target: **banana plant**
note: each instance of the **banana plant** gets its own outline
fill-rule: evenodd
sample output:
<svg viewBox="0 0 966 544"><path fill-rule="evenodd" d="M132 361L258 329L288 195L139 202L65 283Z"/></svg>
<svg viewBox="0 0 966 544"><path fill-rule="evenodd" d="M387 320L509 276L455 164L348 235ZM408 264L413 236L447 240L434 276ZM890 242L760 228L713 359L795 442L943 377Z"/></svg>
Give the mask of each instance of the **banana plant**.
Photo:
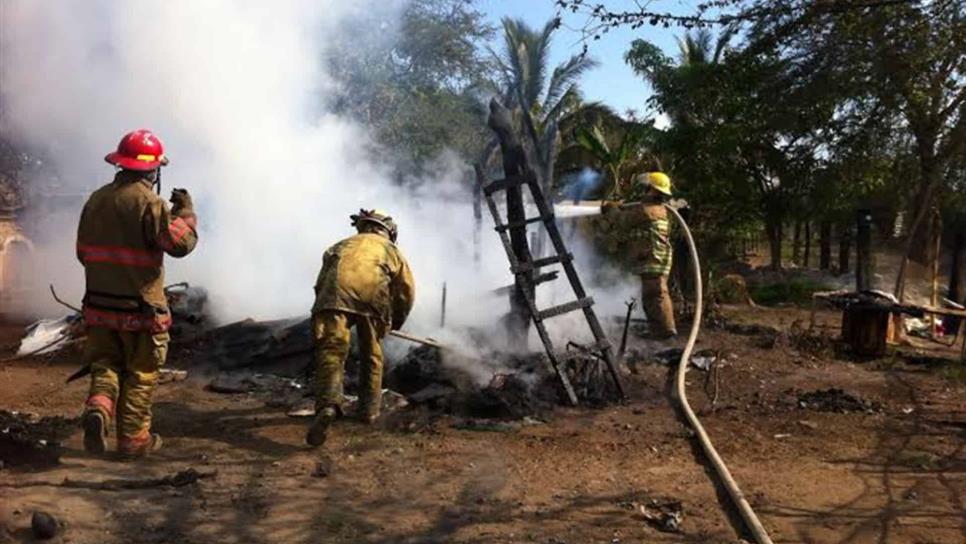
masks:
<svg viewBox="0 0 966 544"><path fill-rule="evenodd" d="M589 129L585 127L577 127L574 136L577 144L588 152L597 162L599 167L605 171L610 185L606 193L616 198L625 196L635 174L642 171L645 160L649 155L646 144L648 139L648 127L641 125L631 125L621 132L619 141L614 145L610 144L599 124L595 124Z"/></svg>

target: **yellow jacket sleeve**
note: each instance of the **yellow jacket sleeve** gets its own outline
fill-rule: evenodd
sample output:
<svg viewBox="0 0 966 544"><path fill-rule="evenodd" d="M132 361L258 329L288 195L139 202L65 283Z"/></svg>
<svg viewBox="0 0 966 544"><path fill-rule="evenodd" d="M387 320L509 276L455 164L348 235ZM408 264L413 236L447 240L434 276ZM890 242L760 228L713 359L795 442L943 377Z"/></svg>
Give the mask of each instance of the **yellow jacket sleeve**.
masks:
<svg viewBox="0 0 966 544"><path fill-rule="evenodd" d="M415 284L413 275L410 267L406 259L400 254L400 267L398 272L392 281L390 288L392 300L391 304L392 308L392 330L398 330L402 327L413 307L415 298Z"/></svg>

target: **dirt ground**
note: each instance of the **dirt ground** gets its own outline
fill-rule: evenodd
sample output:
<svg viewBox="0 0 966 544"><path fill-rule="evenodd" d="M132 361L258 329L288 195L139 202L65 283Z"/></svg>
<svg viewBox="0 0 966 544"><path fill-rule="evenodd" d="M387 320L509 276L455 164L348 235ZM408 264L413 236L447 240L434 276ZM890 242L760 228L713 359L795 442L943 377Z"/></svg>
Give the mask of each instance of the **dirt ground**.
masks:
<svg viewBox="0 0 966 544"><path fill-rule="evenodd" d="M734 543L746 536L673 407L668 387L669 367L650 364L626 379L633 398L628 404L600 409L556 409L547 422L504 432L456 430L447 418L427 419L404 411L371 428L340 422L324 449L312 450L303 445L306 420L292 419L255 396L208 393L200 370L189 368L189 380L160 386L157 396L155 429L165 437L165 447L156 457L132 464L84 455L79 430L68 439L61 465L43 470L0 469L0 541L29 542L31 512L43 509L63 521L64 529L54 542L91 543L325 542L340 543L551 543L687 542ZM966 397L961 374L942 366L910 363L900 357L855 364L821 349L808 350L783 335L736 334L721 329L704 331L698 348L716 349L725 362L719 368L718 399L712 411L704 372L689 373L689 396L734 475L776 542L837 543L966 543ZM86 394L84 381L60 385L79 364L68 355L0 364L0 409L77 417ZM90 489L103 480L172 475L190 467L210 476L188 486L122 491ZM869 402L872 409L847 413L824 412L799 405L797 394L836 387ZM646 522L638 507L654 501L680 501L684 510L680 532L664 532ZM804 315L797 309L727 310L732 320L789 328ZM21 329L0 325L0 359L10 354ZM822 335L835 336L836 314L822 313Z"/></svg>

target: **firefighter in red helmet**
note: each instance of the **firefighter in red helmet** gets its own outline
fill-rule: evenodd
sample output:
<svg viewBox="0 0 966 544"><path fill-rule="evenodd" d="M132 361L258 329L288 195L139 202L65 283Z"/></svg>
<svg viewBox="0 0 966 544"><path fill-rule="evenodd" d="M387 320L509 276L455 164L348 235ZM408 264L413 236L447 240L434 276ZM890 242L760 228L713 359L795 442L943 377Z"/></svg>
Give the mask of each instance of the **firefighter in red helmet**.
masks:
<svg viewBox="0 0 966 544"><path fill-rule="evenodd" d="M197 245L197 220L190 195L184 189L173 189L169 205L152 190L159 180L160 168L168 163L161 140L150 131L142 129L127 134L104 160L118 167L114 180L92 193L83 208L77 234L77 257L85 268L86 290L83 302L83 313L88 333L83 359L91 369L91 385L82 420L85 450L99 455L106 450L109 427L116 426L117 451L125 457L141 457L161 447L161 438L151 432L152 397L167 351L171 318L164 292L163 256L184 257Z"/></svg>

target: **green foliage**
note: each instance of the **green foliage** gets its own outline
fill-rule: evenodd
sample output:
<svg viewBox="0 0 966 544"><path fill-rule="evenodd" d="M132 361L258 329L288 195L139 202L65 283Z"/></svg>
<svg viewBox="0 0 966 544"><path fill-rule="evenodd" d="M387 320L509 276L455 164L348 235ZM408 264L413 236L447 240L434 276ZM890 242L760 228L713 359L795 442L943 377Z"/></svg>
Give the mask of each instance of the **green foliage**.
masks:
<svg viewBox="0 0 966 544"><path fill-rule="evenodd" d="M781 304L790 304L800 306L811 305L813 292L828 291L831 287L806 279L791 279L787 281L758 285L751 288L751 297L758 304L766 306L773 306Z"/></svg>
<svg viewBox="0 0 966 544"><path fill-rule="evenodd" d="M445 150L453 150L469 161L478 154L488 137L480 107L479 94L492 86L495 68L484 52L484 44L495 32L473 2L465 0L412 0L406 3L398 23L381 20L379 15L367 14L344 25L335 44L328 51L325 60L330 71L340 84L339 91L330 107L337 113L351 116L371 128L382 151L389 153L404 173L415 173Z"/></svg>
<svg viewBox="0 0 966 544"><path fill-rule="evenodd" d="M649 156L647 144L654 131L649 125L629 122L606 135L601 124L595 124L589 129L583 126L575 128L574 137L576 144L586 150L593 159L597 168L607 172L607 186L601 191L611 199L620 199L626 197L634 175L647 170L646 162Z"/></svg>
<svg viewBox="0 0 966 544"><path fill-rule="evenodd" d="M554 183L554 168L560 148L560 126L568 123L568 118L578 113L582 105L578 84L579 78L599 64L593 59L583 55L575 55L550 70L549 55L553 34L559 22L555 19L549 21L540 29L532 28L521 20L505 18L503 22L504 47L502 51L490 53L501 75L505 105L517 111L524 138L537 160L545 190L550 191Z"/></svg>
<svg viewBox="0 0 966 544"><path fill-rule="evenodd" d="M966 6L956 2L905 2L858 9L843 4L749 0L729 3L734 13L716 38L706 27L685 34L678 40L679 54L672 59L651 42L634 41L625 61L655 89L649 105L668 116L672 125L655 139L655 152L670 158L667 169L695 209L697 228L717 233L740 230L763 222L770 237L780 244L783 223L793 220L817 220L849 224L856 207L872 207L880 216L894 214L911 203L922 206L930 191L943 195L945 214L959 217L959 204L950 189L963 175L956 158L966 155ZM773 254L780 255L780 247L773 244Z"/></svg>
<svg viewBox="0 0 966 544"><path fill-rule="evenodd" d="M966 152L966 3L948 1L885 3L872 9L832 10L809 9L776 13L749 26L747 52L757 55L772 54L785 62L780 81L795 94L835 112L819 135L828 174L835 181L822 191L828 196L820 211L840 216L844 203L871 207L882 212L910 208L912 218L948 193L955 180L956 160ZM758 6L764 2L746 2Z"/></svg>
<svg viewBox="0 0 966 544"><path fill-rule="evenodd" d="M741 55L727 47L734 34L729 29L715 40L708 32L691 33L680 40L681 55L675 60L665 56L655 45L639 40L634 42L626 56L627 63L650 83L654 91L650 105L669 117L672 125L655 139L655 151L669 158L665 168L675 181L677 190L687 198L694 209L696 227L716 233L734 232L761 222L772 225L776 236L780 236L780 226L807 184L815 167L814 125L803 119L820 118L806 105L794 100L774 100L783 63L770 56L752 57Z"/></svg>

